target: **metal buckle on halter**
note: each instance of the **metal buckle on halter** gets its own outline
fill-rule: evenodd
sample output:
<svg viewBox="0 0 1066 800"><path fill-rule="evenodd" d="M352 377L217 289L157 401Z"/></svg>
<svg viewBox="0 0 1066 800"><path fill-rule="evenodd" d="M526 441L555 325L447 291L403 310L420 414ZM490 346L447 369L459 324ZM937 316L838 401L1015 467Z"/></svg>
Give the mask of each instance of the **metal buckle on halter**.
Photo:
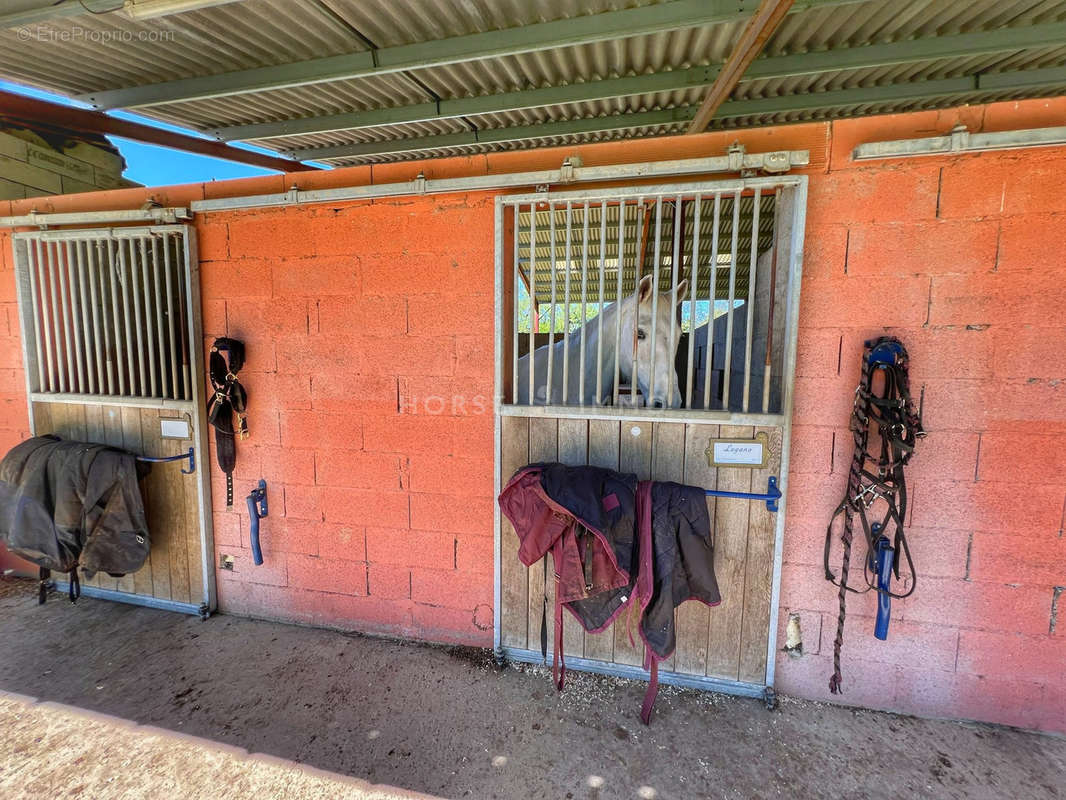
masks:
<svg viewBox="0 0 1066 800"><path fill-rule="evenodd" d="M868 509L879 499L884 499L887 494L891 494L894 490L879 491L875 485L871 484L864 487L850 502L855 505L861 502ZM863 500L867 495L871 496L869 500Z"/></svg>

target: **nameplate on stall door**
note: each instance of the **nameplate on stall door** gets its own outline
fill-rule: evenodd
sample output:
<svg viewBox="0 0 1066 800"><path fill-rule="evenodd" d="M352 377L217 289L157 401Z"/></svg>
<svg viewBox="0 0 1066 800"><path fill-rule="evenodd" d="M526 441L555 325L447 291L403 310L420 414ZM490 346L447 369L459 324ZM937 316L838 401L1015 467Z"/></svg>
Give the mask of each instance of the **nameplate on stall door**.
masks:
<svg viewBox="0 0 1066 800"><path fill-rule="evenodd" d="M173 439L180 439L184 440L190 438L190 430L188 421L180 418L160 418L161 433L160 434L162 438Z"/></svg>
<svg viewBox="0 0 1066 800"><path fill-rule="evenodd" d="M767 432L761 432L752 439L711 439L706 452L710 466L719 467L748 468L766 468L769 455L769 440Z"/></svg>

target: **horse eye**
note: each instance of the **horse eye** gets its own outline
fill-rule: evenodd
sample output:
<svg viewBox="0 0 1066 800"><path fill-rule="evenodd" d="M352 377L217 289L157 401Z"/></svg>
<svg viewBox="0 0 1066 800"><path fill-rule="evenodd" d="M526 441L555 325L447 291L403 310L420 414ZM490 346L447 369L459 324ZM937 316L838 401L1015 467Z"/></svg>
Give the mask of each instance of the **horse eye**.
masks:
<svg viewBox="0 0 1066 800"><path fill-rule="evenodd" d="M645 331L642 329L638 328L637 335L638 340L644 340L646 337Z"/></svg>

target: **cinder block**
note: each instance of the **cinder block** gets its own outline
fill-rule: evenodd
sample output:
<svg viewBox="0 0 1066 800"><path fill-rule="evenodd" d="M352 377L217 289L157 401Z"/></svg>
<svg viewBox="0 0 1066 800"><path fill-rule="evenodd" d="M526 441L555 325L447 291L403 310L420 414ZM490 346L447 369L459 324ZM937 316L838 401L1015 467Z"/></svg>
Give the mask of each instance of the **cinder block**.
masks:
<svg viewBox="0 0 1066 800"><path fill-rule="evenodd" d="M399 379L399 412L408 415L448 416L489 415L493 414L493 384L491 379L434 377L406 376Z"/></svg>
<svg viewBox="0 0 1066 800"><path fill-rule="evenodd" d="M494 341L492 337L486 336L455 336L455 343L456 360L454 373L456 377L481 377L487 380L492 380L494 371Z"/></svg>
<svg viewBox="0 0 1066 800"><path fill-rule="evenodd" d="M369 595L373 597L392 599L406 599L411 597L411 572L407 567L385 564L372 563L368 566L369 578Z"/></svg>
<svg viewBox="0 0 1066 800"><path fill-rule="evenodd" d="M835 172L811 182L809 191L807 223L817 225L862 222L902 222L935 219L939 172L939 167L915 164L893 169L878 167L862 168Z"/></svg>
<svg viewBox="0 0 1066 800"><path fill-rule="evenodd" d="M994 373L996 378L1044 378L1061 379L1066 377L1066 350L1062 346L1066 338L1066 323L1053 327L1016 326L1009 329L1001 328L995 331ZM1046 321L1064 323L1066 319L1060 316Z"/></svg>
<svg viewBox="0 0 1066 800"><path fill-rule="evenodd" d="M897 690L898 710L928 716L975 720L1035 729L1042 728L1042 687L1035 683L935 670L911 669L903 666Z"/></svg>
<svg viewBox="0 0 1066 800"><path fill-rule="evenodd" d="M838 376L840 363L842 331L836 328L801 327L798 331L796 365L796 375L800 377L814 377L821 378Z"/></svg>
<svg viewBox="0 0 1066 800"><path fill-rule="evenodd" d="M938 216L944 219L973 219L999 215L1003 214L1007 181L1011 171L1018 168L1018 164L1012 159L1001 154L984 153L979 155L960 158L946 164L942 167Z"/></svg>
<svg viewBox="0 0 1066 800"><path fill-rule="evenodd" d="M805 231L803 268L805 277L812 279L830 279L844 274L848 248L848 227L844 223L848 220L841 220L837 223L808 225Z"/></svg>
<svg viewBox="0 0 1066 800"><path fill-rule="evenodd" d="M1012 170L1007 174L1003 205L1005 214L1059 212L1066 211L1066 199L1060 189L1062 159L1066 156L1066 149L1057 147L1040 153L1033 152L1028 158L1017 160Z"/></svg>
<svg viewBox="0 0 1066 800"><path fill-rule="evenodd" d="M320 493L325 522L369 526L377 526L399 528L409 527L410 522L410 513L407 493L398 491L392 492L380 490L364 490L335 487L322 487Z"/></svg>
<svg viewBox="0 0 1066 800"><path fill-rule="evenodd" d="M283 552L274 554L268 562L265 558L263 565L254 565L250 551L242 548L221 548L219 553L233 557L233 569L216 569L219 584L233 582L237 583L262 584L273 586L288 586L287 567L288 555Z"/></svg>
<svg viewBox="0 0 1066 800"><path fill-rule="evenodd" d="M281 442L286 447L309 448L327 448L332 447L353 448L362 445L362 422L358 417L351 414L332 414L315 411L283 410L280 415Z"/></svg>
<svg viewBox="0 0 1066 800"><path fill-rule="evenodd" d="M829 474L832 454L832 444L833 432L832 428L800 424L793 427L791 440L789 465L790 475L811 474Z"/></svg>
<svg viewBox="0 0 1066 800"><path fill-rule="evenodd" d="M314 528L318 523L305 520L291 519L273 515L260 523L260 545L265 560L277 553L282 553L318 556L318 543ZM241 531L242 545L246 550L250 550L250 529L247 514L241 513Z"/></svg>
<svg viewBox="0 0 1066 800"><path fill-rule="evenodd" d="M891 277L878 276L865 278L848 276L835 280L804 282L800 312L800 327L817 327L868 328L872 327L915 328L925 324L929 308L930 278L923 276Z"/></svg>
<svg viewBox="0 0 1066 800"><path fill-rule="evenodd" d="M231 257L245 259L271 259L298 258L307 256L310 250L311 230L306 217L286 211L266 211L256 210L234 217L229 224L229 242Z"/></svg>
<svg viewBox="0 0 1066 800"><path fill-rule="evenodd" d="M1021 269L1042 271L1060 275L1066 267L1066 250L1060 244L1066 240L1066 213L1036 213L1007 217L1002 220L999 254L997 269L1005 271Z"/></svg>
<svg viewBox="0 0 1066 800"><path fill-rule="evenodd" d="M230 261L228 241L228 224L223 221L216 222L209 215L196 226L198 256L201 262L208 261Z"/></svg>
<svg viewBox="0 0 1066 800"><path fill-rule="evenodd" d="M495 506L491 498L448 495L420 494L411 494L411 527L415 529L445 531L486 536L493 536L493 515Z"/></svg>
<svg viewBox="0 0 1066 800"><path fill-rule="evenodd" d="M288 580L290 586L328 592L353 595L366 595L366 566L359 562L334 560L326 558L293 554L288 556Z"/></svg>
<svg viewBox="0 0 1066 800"><path fill-rule="evenodd" d="M988 431L982 435L980 461L978 475L979 480L995 481L1007 478L1013 481L1040 484L1066 484L1066 434L1054 434Z"/></svg>
<svg viewBox="0 0 1066 800"><path fill-rule="evenodd" d="M417 493L444 494L490 497L494 496L494 468L492 459L483 456L472 458L464 457L442 456L432 453L413 453L409 459L410 490Z"/></svg>
<svg viewBox="0 0 1066 800"><path fill-rule="evenodd" d="M1051 587L1066 584L1066 539L1058 535L1014 536L976 531L973 536L970 560L970 577L974 580ZM1051 595L1049 591L1047 606L1051 608Z"/></svg>
<svg viewBox="0 0 1066 800"><path fill-rule="evenodd" d="M340 449L319 449L315 455L314 463L315 481L318 485L365 489L399 490L401 486L400 477L400 457L394 454L372 453Z"/></svg>
<svg viewBox="0 0 1066 800"><path fill-rule="evenodd" d="M201 281L201 293L203 297L219 299L226 298L270 298L273 294L273 288L270 265L268 261L256 259L239 259L241 260L215 261L203 264L200 271Z"/></svg>
<svg viewBox="0 0 1066 800"><path fill-rule="evenodd" d="M366 542L365 529L358 526L320 522L312 523L317 544L317 551L320 556L336 560L345 560L366 562Z"/></svg>
<svg viewBox="0 0 1066 800"><path fill-rule="evenodd" d="M429 604L414 603L412 607L413 621L416 636L427 640L486 648L492 646L492 605L480 604L472 610L447 608Z"/></svg>
<svg viewBox="0 0 1066 800"><path fill-rule="evenodd" d="M1045 380L1031 378L1023 380L1000 381L983 385L978 417L986 429L1030 432L1037 430L1047 433L1066 433L1066 382L1055 378Z"/></svg>
<svg viewBox="0 0 1066 800"><path fill-rule="evenodd" d="M412 599L417 603L423 603L460 609L472 609L481 604L487 604L491 609L493 594L493 582L492 573L476 573L462 572L451 569L436 569L412 568L411 575Z"/></svg>
<svg viewBox="0 0 1066 800"><path fill-rule="evenodd" d="M408 600L389 600L375 597L353 596L322 592L307 592L313 596L312 624L327 627L408 638L414 635L415 629L412 619L412 603Z"/></svg>
<svg viewBox="0 0 1066 800"><path fill-rule="evenodd" d="M926 577L961 579L966 577L971 533L965 530L958 530L939 528L922 528L907 526L905 530L913 559L921 582ZM920 585L919 590L925 589Z"/></svg>
<svg viewBox="0 0 1066 800"><path fill-rule="evenodd" d="M368 561L377 564L387 564L408 567L425 567L437 569L454 568L456 556L456 535L449 533L434 531L425 531L370 527L366 531Z"/></svg>
<svg viewBox="0 0 1066 800"><path fill-rule="evenodd" d="M838 428L847 426L854 407L854 393L856 381L847 375L822 378L796 377L794 385L794 421L799 425Z"/></svg>
<svg viewBox="0 0 1066 800"><path fill-rule="evenodd" d="M1037 635L1046 634L1048 629L1051 591L1042 587L1021 586L985 581L964 581L920 576L918 587L914 595L907 599L903 617L910 622L951 625L963 628Z"/></svg>
<svg viewBox="0 0 1066 800"><path fill-rule="evenodd" d="M409 334L417 336L438 336L443 334L492 336L494 331L494 296L490 291L476 292L471 291L464 294L447 294L437 293L413 295L407 298L409 327Z"/></svg>
<svg viewBox="0 0 1066 800"><path fill-rule="evenodd" d="M917 442L914 454L906 469L907 480L917 486L927 479L941 480L973 481L976 473L978 453L978 433L963 431L933 431Z"/></svg>
<svg viewBox="0 0 1066 800"><path fill-rule="evenodd" d="M26 197L26 189L24 185L4 178L0 178L0 200L19 200Z"/></svg>
<svg viewBox="0 0 1066 800"><path fill-rule="evenodd" d="M479 573L491 573L494 568L494 542L490 537L476 536L462 536L456 538L456 568L461 571Z"/></svg>
<svg viewBox="0 0 1066 800"><path fill-rule="evenodd" d="M315 458L315 451L308 449L297 449L272 445L262 445L257 447L261 464L260 471L261 475L270 484L279 483L308 485L316 483ZM245 455L242 449L241 456Z"/></svg>
<svg viewBox="0 0 1066 800"><path fill-rule="evenodd" d="M282 487L284 502L283 508L285 517L309 520L323 521L323 507L319 488L313 486L291 485L285 485Z"/></svg>
<svg viewBox="0 0 1066 800"><path fill-rule="evenodd" d="M306 242L305 249L299 253L275 261L273 267L273 279L276 296L298 296L319 297L332 296L359 297L361 292L361 276L360 259L356 256L320 257L307 257ZM231 233L231 252L235 251Z"/></svg>
<svg viewBox="0 0 1066 800"><path fill-rule="evenodd" d="M1066 660L1066 639L1057 639L1042 635L1027 635L1023 633L980 630L963 630L960 636L958 672L1004 679L1054 685L1060 684L1063 676L1062 668Z"/></svg>
<svg viewBox="0 0 1066 800"><path fill-rule="evenodd" d="M982 220L950 221L938 220L908 223L854 224L850 226L847 267L848 274L858 277L955 274L989 270L995 268L999 225L997 220Z"/></svg>
<svg viewBox="0 0 1066 800"><path fill-rule="evenodd" d="M456 436L461 431L460 420L454 417L399 415L394 417L367 416L363 421L363 449L369 452L410 454L417 453L435 453L441 455L448 455L454 452Z"/></svg>
<svg viewBox="0 0 1066 800"><path fill-rule="evenodd" d="M318 332L325 334L356 334L368 336L401 336L407 333L407 302L405 298L379 297L326 296L316 300L318 323Z"/></svg>
<svg viewBox="0 0 1066 800"><path fill-rule="evenodd" d="M344 373L331 373L311 376L311 404L315 411L349 414L356 410L364 414L396 414L398 407L397 379L393 377L379 377L371 375L356 375Z"/></svg>
<svg viewBox="0 0 1066 800"><path fill-rule="evenodd" d="M1066 284L1055 273L1039 270L1013 270L1002 272L933 276L929 313L929 324L933 326L952 325L1047 325L1050 321L1060 319L1061 311L1066 305Z"/></svg>
<svg viewBox="0 0 1066 800"><path fill-rule="evenodd" d="M228 329L232 336L248 343L248 350L254 349L256 343L265 339L272 340L288 337L306 337L309 333L309 313L307 300L300 297L280 296L265 302L260 300L232 299L227 301Z"/></svg>
<svg viewBox="0 0 1066 800"><path fill-rule="evenodd" d="M291 373L334 374L338 373L349 374L359 372L366 374L376 374L366 368L366 360L371 356L362 349L360 341L354 337L312 335L305 337L289 337L276 341L277 371Z"/></svg>
<svg viewBox="0 0 1066 800"><path fill-rule="evenodd" d="M912 485L912 508L911 521L915 526L922 527L997 531L1030 535L1057 534L1061 520L1064 496L1062 486L1036 486L1024 483L947 481L927 479Z"/></svg>
<svg viewBox="0 0 1066 800"><path fill-rule="evenodd" d="M454 342L450 336L432 337L358 337L355 346L360 354L361 371L365 374L380 375L449 376L454 372L455 363Z"/></svg>

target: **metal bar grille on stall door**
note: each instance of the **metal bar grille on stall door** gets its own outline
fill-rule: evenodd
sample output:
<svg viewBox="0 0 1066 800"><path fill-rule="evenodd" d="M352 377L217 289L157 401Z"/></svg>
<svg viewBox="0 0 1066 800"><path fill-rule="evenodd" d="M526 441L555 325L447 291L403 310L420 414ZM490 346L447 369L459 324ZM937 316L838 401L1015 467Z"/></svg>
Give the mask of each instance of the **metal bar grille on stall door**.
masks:
<svg viewBox="0 0 1066 800"><path fill-rule="evenodd" d="M779 413L780 393L771 391L771 375L781 375L782 364L772 365L773 321L783 322L776 280L777 188L756 188L692 193L513 203L513 305L507 312L511 318L511 400L514 405L590 406L649 405L652 398L671 398L672 378L657 344L678 342L675 372L683 409ZM659 319L661 303L670 303L682 279L689 279L688 289L659 324L641 325L640 345L635 331L624 327L619 300L633 303L628 312L648 321ZM636 293L643 277L650 277L655 290L642 312ZM759 263L774 264L773 274L759 275ZM647 375L643 390L632 375ZM628 375L621 370L622 361L633 361Z"/></svg>
<svg viewBox="0 0 1066 800"><path fill-rule="evenodd" d="M34 392L191 401L189 346L186 335L189 296L182 233L172 232L123 235L116 232L96 237L66 237L44 233L28 238L25 243L30 292L33 341L29 348L35 363Z"/></svg>

